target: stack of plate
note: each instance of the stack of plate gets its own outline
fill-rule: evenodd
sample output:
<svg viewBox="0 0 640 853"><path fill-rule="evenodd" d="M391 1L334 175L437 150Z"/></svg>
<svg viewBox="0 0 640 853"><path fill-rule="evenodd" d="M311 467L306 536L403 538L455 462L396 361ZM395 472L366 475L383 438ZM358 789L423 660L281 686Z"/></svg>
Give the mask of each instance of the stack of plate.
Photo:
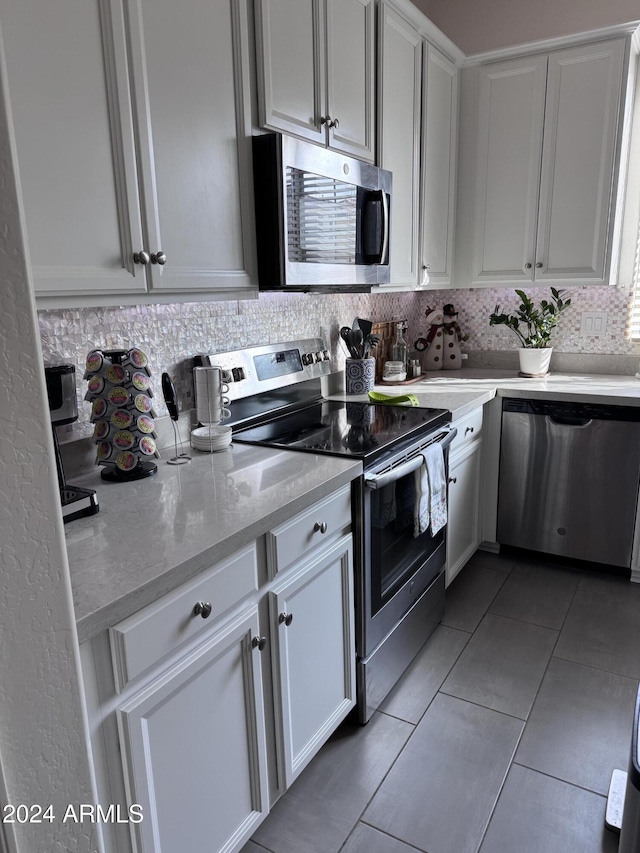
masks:
<svg viewBox="0 0 640 853"><path fill-rule="evenodd" d="M232 435L231 427L219 425L211 425L195 428L191 433L191 446L195 449L204 452L213 452L225 449L231 443Z"/></svg>

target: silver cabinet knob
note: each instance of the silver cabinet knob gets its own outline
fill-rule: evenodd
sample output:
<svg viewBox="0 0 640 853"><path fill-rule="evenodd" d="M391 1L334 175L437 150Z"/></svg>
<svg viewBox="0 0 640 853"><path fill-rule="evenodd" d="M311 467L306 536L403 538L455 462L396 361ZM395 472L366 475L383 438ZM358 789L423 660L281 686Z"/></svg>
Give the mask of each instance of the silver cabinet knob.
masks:
<svg viewBox="0 0 640 853"><path fill-rule="evenodd" d="M320 532L324 535L327 531L328 527L326 522L315 522L314 527L314 532Z"/></svg>
<svg viewBox="0 0 640 853"><path fill-rule="evenodd" d="M199 601L195 605L193 609L193 615L196 616L200 615L204 619L208 618L212 611L212 607L211 603Z"/></svg>
<svg viewBox="0 0 640 853"><path fill-rule="evenodd" d="M164 265L166 262L166 255L163 251L159 251L150 255L150 259L152 264Z"/></svg>
<svg viewBox="0 0 640 853"><path fill-rule="evenodd" d="M454 483L453 484L457 483L457 477L452 477L448 479L449 484L450 483Z"/></svg>
<svg viewBox="0 0 640 853"><path fill-rule="evenodd" d="M430 264L423 264L422 267L423 270L429 271L430 269Z"/></svg>
<svg viewBox="0 0 640 853"><path fill-rule="evenodd" d="M543 267L543 263L541 262L537 262L536 264L536 268L541 268Z"/></svg>
<svg viewBox="0 0 640 853"><path fill-rule="evenodd" d="M474 427L470 426L468 426L465 430L465 435L468 433L473 433L474 431Z"/></svg>
<svg viewBox="0 0 640 853"><path fill-rule="evenodd" d="M143 250L133 254L133 259L134 263L143 265L147 265L151 258L150 254Z"/></svg>
<svg viewBox="0 0 640 853"><path fill-rule="evenodd" d="M532 264L530 263L526 263L524 266L525 269L530 269L532 268Z"/></svg>
<svg viewBox="0 0 640 853"><path fill-rule="evenodd" d="M328 127L331 129L338 129L339 127L339 121L336 117L336 119L328 121Z"/></svg>
<svg viewBox="0 0 640 853"><path fill-rule="evenodd" d="M279 615L278 620L280 624L284 623L286 627L290 626L293 620L293 614L291 613L281 612Z"/></svg>
<svg viewBox="0 0 640 853"><path fill-rule="evenodd" d="M258 650L262 652L266 646L267 642L266 637L253 637L252 642L252 648L258 648Z"/></svg>
<svg viewBox="0 0 640 853"><path fill-rule="evenodd" d="M324 126L325 125L331 126L331 121L330 116L321 116L320 119L320 124Z"/></svg>

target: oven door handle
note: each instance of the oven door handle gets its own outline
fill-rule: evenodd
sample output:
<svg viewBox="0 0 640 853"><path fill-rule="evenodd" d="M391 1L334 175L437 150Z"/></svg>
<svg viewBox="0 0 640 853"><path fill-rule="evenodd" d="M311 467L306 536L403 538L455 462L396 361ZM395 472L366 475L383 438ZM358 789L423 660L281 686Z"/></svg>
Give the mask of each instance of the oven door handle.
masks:
<svg viewBox="0 0 640 853"><path fill-rule="evenodd" d="M390 483L394 482L420 468L423 463L423 458L420 452L416 456L397 466L388 471L378 475L369 475L365 474L364 480L367 487L373 489L379 489L383 488ZM449 446L457 434L457 428L452 428L442 440L437 442L445 449Z"/></svg>

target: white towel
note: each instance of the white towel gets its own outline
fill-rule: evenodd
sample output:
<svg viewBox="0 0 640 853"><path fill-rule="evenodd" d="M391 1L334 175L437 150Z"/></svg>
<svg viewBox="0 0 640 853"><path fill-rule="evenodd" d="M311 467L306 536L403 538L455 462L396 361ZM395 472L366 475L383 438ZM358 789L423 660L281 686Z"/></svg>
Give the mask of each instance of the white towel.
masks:
<svg viewBox="0 0 640 853"><path fill-rule="evenodd" d="M423 463L415 472L414 538L430 529L432 537L447 523L446 480L443 449L439 443L434 443L426 448L422 454Z"/></svg>

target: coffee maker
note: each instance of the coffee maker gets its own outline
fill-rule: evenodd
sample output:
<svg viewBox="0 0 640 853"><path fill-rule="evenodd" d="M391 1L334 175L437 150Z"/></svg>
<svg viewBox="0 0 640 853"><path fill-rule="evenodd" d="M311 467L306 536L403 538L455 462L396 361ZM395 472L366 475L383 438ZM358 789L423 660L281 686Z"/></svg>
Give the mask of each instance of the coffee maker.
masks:
<svg viewBox="0 0 640 853"><path fill-rule="evenodd" d="M78 417L75 375L75 366L70 364L45 366L46 386L51 417L57 470L64 523L80 517L92 515L99 511L97 495L94 490L83 488L67 483L64 473L56 428L76 421Z"/></svg>

